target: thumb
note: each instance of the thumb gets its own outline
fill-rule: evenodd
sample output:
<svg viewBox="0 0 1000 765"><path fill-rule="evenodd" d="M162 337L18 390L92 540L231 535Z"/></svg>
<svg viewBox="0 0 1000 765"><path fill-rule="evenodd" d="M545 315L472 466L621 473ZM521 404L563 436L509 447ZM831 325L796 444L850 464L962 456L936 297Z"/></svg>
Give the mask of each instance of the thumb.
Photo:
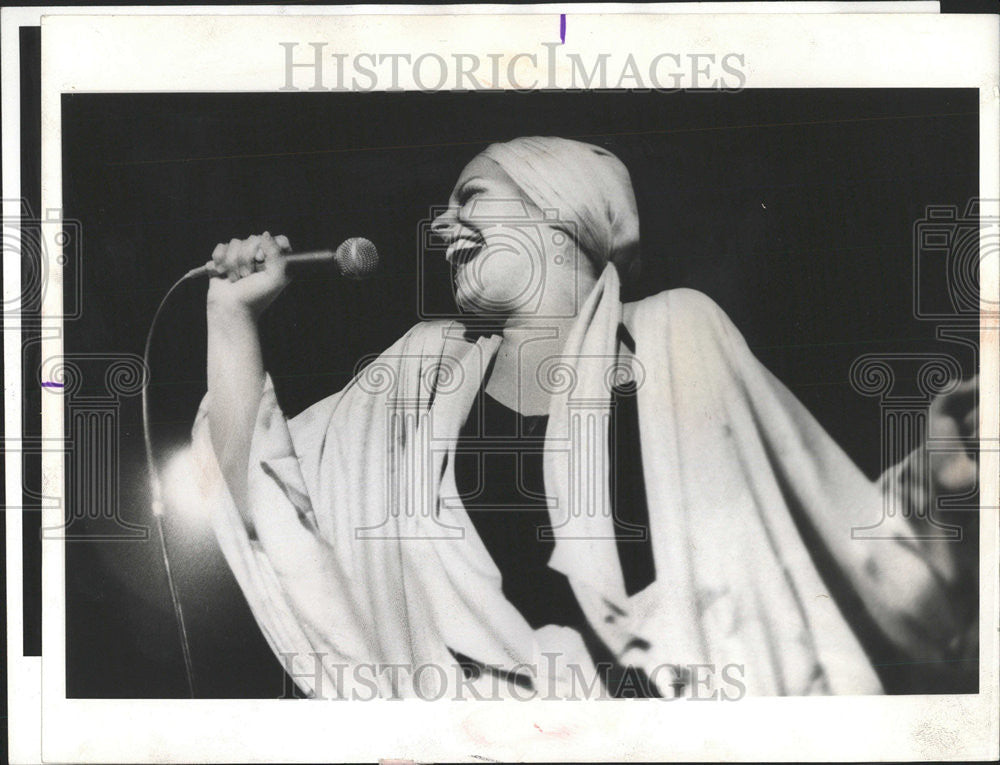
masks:
<svg viewBox="0 0 1000 765"><path fill-rule="evenodd" d="M290 248L287 238L282 236L272 237L267 231L262 236L262 243L261 250L264 255L264 271L270 275L284 278L286 271L287 263L282 253Z"/></svg>
<svg viewBox="0 0 1000 765"><path fill-rule="evenodd" d="M272 278L276 281L288 281L287 268L287 261L281 252L275 249L266 254L264 264L265 268L264 273Z"/></svg>
<svg viewBox="0 0 1000 765"><path fill-rule="evenodd" d="M933 473L938 490L950 494L969 492L975 487L978 476L978 462L964 452L955 452L942 457L933 468Z"/></svg>

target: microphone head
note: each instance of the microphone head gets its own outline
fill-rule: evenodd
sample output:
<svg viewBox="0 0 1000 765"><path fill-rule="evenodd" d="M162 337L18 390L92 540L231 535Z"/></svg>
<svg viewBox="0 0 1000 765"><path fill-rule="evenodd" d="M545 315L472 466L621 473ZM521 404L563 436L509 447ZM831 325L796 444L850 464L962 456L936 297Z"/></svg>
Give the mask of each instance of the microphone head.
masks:
<svg viewBox="0 0 1000 765"><path fill-rule="evenodd" d="M341 273L344 277L356 280L362 280L368 278L374 274L379 264L379 254L374 244L368 239L361 237L353 237L343 242L337 249L334 258Z"/></svg>

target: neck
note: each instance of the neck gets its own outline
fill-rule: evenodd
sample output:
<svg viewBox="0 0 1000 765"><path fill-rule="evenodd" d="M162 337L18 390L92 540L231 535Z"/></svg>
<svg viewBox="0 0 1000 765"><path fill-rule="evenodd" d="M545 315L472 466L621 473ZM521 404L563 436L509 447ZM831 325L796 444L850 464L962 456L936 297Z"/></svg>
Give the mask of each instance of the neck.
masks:
<svg viewBox="0 0 1000 765"><path fill-rule="evenodd" d="M537 371L548 358L561 354L569 332L577 320L579 309L596 284L595 278L582 279L576 296L565 296L560 300L551 300L542 308L533 312L515 313L507 317L501 333L502 339L493 363L486 389L489 394L507 406L527 415L547 414L550 393L538 380Z"/></svg>

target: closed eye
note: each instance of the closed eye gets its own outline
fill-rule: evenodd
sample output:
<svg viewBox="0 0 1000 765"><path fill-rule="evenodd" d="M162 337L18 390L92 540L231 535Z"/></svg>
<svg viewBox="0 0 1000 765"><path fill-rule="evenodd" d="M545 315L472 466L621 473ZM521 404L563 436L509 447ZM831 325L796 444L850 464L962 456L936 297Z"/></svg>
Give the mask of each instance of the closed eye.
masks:
<svg viewBox="0 0 1000 765"><path fill-rule="evenodd" d="M485 188L480 185L468 183L462 187L457 196L456 200L460 206L464 205L476 195L485 191Z"/></svg>

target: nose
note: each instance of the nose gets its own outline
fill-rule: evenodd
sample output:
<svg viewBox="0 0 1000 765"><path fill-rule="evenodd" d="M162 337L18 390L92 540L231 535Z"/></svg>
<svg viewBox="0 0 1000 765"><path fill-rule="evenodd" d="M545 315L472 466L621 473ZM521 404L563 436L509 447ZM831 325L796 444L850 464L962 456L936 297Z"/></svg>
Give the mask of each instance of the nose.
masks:
<svg viewBox="0 0 1000 765"><path fill-rule="evenodd" d="M431 229L434 234L440 237L447 239L457 223L457 207L450 206L440 213L431 223Z"/></svg>

